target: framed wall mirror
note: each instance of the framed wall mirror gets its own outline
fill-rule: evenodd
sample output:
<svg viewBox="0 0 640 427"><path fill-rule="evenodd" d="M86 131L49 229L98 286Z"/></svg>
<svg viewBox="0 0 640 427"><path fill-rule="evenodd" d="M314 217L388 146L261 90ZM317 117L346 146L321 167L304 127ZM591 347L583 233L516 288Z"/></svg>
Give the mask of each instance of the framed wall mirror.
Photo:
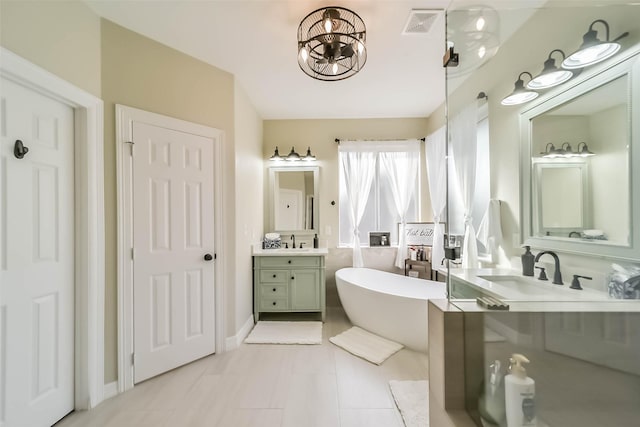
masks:
<svg viewBox="0 0 640 427"><path fill-rule="evenodd" d="M315 166L289 167L269 167L269 224L272 231L283 233L317 233L318 227L318 182L319 167Z"/></svg>
<svg viewBox="0 0 640 427"><path fill-rule="evenodd" d="M638 259L640 255L640 194L640 172L633 170L632 165L640 165L640 56L637 51L577 81L561 92L551 94L520 115L521 135L521 218L523 241L533 247L623 259Z"/></svg>

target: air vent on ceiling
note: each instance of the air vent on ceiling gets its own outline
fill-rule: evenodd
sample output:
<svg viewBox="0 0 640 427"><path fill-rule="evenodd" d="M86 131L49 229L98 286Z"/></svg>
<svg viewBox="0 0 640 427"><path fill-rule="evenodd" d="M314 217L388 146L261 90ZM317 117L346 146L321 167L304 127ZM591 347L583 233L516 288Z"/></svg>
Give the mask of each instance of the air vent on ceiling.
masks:
<svg viewBox="0 0 640 427"><path fill-rule="evenodd" d="M402 32L403 35L408 34L427 34L437 19L442 14L442 10L412 9L410 13L405 26Z"/></svg>

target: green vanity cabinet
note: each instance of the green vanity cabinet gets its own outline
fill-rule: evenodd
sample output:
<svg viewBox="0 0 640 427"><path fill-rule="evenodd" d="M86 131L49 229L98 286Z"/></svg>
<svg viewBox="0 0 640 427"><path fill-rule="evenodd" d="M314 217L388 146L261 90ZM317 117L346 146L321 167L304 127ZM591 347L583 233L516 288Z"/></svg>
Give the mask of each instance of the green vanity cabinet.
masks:
<svg viewBox="0 0 640 427"><path fill-rule="evenodd" d="M254 320L259 320L260 313L269 312L321 312L323 322L325 318L325 269L324 256L266 256L254 256L253 260L254 272Z"/></svg>

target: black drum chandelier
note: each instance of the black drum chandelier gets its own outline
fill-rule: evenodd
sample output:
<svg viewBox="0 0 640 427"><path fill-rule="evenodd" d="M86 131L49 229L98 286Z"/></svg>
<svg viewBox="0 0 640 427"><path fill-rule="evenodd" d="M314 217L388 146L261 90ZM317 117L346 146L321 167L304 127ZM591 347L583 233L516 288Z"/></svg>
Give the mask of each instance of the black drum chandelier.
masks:
<svg viewBox="0 0 640 427"><path fill-rule="evenodd" d="M362 69L367 60L366 45L366 28L362 19L354 12L345 8L332 6L319 9L306 16L299 25L298 32L298 63L301 69L308 75L318 80L333 81L345 79L354 75Z"/></svg>

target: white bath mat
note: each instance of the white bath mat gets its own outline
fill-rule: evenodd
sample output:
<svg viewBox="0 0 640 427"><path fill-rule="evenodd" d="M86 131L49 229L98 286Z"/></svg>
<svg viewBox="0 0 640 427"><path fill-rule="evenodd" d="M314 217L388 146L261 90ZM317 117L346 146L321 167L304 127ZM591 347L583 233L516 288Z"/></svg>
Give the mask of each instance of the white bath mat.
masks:
<svg viewBox="0 0 640 427"><path fill-rule="evenodd" d="M424 380L418 381L399 381L393 380L389 382L391 391L397 406L401 414L406 427L429 427L429 416L428 381Z"/></svg>
<svg viewBox="0 0 640 427"><path fill-rule="evenodd" d="M364 330L355 326L336 336L329 338L329 341L351 353L375 364L379 365L392 355L403 348L403 345L378 336Z"/></svg>
<svg viewBox="0 0 640 427"><path fill-rule="evenodd" d="M254 344L321 344L322 340L322 322L318 321L299 321L295 322L289 321L259 321L244 342Z"/></svg>

